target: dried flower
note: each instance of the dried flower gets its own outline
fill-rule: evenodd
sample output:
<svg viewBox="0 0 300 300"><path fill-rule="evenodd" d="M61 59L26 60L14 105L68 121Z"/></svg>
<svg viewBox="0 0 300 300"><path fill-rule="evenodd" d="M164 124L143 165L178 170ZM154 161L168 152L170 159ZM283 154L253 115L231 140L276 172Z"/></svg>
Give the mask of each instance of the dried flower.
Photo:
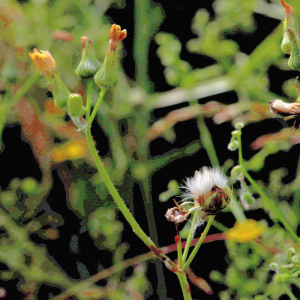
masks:
<svg viewBox="0 0 300 300"><path fill-rule="evenodd" d="M227 185L227 179L225 175L221 172L219 168L209 168L205 167L200 171L196 171L194 177L190 178L186 180L184 188L186 188L185 199L193 199L197 201L196 203L207 215L212 215L217 213L223 209L230 203L231 199L232 192Z"/></svg>
<svg viewBox="0 0 300 300"><path fill-rule="evenodd" d="M176 205L176 207L171 208L167 210L167 212L165 216L166 217L168 221L174 222L176 225L186 220L190 212L184 209L180 206L178 204L174 198L174 201Z"/></svg>
<svg viewBox="0 0 300 300"><path fill-rule="evenodd" d="M113 24L110 31L109 35L110 39L109 44L109 51L115 51L117 47L120 42L121 41L126 38L127 34L127 32L126 30L122 30L121 32L121 28L119 25Z"/></svg>
<svg viewBox="0 0 300 300"><path fill-rule="evenodd" d="M239 242L246 242L254 240L263 234L263 233L266 229L265 226L264 226L260 224L256 221L252 219L248 219L244 222L236 222L236 223L233 228L224 233L227 240L231 240Z"/></svg>
<svg viewBox="0 0 300 300"><path fill-rule="evenodd" d="M300 103L296 102L292 103L286 103L281 100L277 99L278 100L271 101L269 102L270 112L279 115L283 117L285 117L284 120L295 119L294 125L293 127L297 129L300 125Z"/></svg>
<svg viewBox="0 0 300 300"><path fill-rule="evenodd" d="M117 60L116 49L121 40L123 40L127 35L127 30L122 30L121 32L121 27L117 25L113 24L109 34L110 38L108 51L107 51L104 62L102 66L99 70L94 77L95 82L100 88L104 88L109 89L113 88L117 85L118 81L117 66Z"/></svg>

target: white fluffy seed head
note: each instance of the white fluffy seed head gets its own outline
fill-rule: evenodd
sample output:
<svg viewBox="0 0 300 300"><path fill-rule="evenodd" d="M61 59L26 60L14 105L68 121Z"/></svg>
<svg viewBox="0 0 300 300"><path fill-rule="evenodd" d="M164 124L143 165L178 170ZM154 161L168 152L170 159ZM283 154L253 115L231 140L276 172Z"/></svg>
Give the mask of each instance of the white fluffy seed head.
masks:
<svg viewBox="0 0 300 300"><path fill-rule="evenodd" d="M184 195L184 199L198 199L204 194L212 190L213 186L217 186L217 187L222 189L226 187L228 179L226 177L221 171L220 168L216 167L212 168L204 167L200 171L196 171L194 177L187 178L183 187L186 190Z"/></svg>

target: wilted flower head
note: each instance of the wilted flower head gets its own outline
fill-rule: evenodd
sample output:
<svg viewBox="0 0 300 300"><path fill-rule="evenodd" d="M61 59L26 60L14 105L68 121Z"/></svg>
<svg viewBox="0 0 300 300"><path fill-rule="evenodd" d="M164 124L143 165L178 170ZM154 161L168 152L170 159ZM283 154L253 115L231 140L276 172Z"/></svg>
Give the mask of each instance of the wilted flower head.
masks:
<svg viewBox="0 0 300 300"><path fill-rule="evenodd" d="M210 215L217 213L226 207L230 202L232 193L230 189L227 185L227 177L223 174L219 168L209 168L205 167L200 171L196 171L194 177L190 178L186 180L184 188L186 189L185 195L185 199L194 199L204 212Z"/></svg>
<svg viewBox="0 0 300 300"><path fill-rule="evenodd" d="M38 52L36 48L35 50L34 48L33 53L29 53L29 55L31 58L37 70L44 76L54 75L57 69L56 70L56 65L55 61L49 51L47 49L46 51L40 50L41 53Z"/></svg>
<svg viewBox="0 0 300 300"><path fill-rule="evenodd" d="M127 34L127 32L125 29L121 31L121 27L119 25L113 24L110 31L109 35L110 39L109 44L109 50L116 50L117 46L118 46L119 42L126 38Z"/></svg>
<svg viewBox="0 0 300 300"><path fill-rule="evenodd" d="M286 116L299 115L300 115L300 103L286 103L281 100L277 99L278 100L271 101L269 102L270 112L273 113L286 117Z"/></svg>

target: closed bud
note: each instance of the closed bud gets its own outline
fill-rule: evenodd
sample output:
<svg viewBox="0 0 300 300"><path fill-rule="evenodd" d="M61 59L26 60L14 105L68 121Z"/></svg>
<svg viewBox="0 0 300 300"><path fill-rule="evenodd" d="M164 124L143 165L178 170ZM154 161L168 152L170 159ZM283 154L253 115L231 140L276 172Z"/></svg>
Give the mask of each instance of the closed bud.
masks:
<svg viewBox="0 0 300 300"><path fill-rule="evenodd" d="M94 76L101 66L100 62L97 58L95 53L94 48L92 43L88 37L83 36L81 39L82 49L82 55L81 60L75 72L78 77L86 78Z"/></svg>
<svg viewBox="0 0 300 300"><path fill-rule="evenodd" d="M127 34L126 30L121 30L120 26L113 24L109 34L110 38L109 44L109 48L106 54L104 62L102 66L99 70L94 77L95 82L100 88L104 88L109 89L114 88L118 84L117 63L117 58L116 49L120 41L124 39Z"/></svg>
<svg viewBox="0 0 300 300"><path fill-rule="evenodd" d="M102 66L99 70L94 77L95 82L100 88L104 88L109 89L116 87L118 83L117 64L116 55L116 51L111 51L106 54L104 62Z"/></svg>
<svg viewBox="0 0 300 300"><path fill-rule="evenodd" d="M288 35L290 43L291 43L291 50L290 57L288 61L288 63L289 67L293 70L300 71L300 40L298 36L295 32L295 31L289 28L287 28L286 31Z"/></svg>
<svg viewBox="0 0 300 300"><path fill-rule="evenodd" d="M232 138L229 144L228 145L228 150L233 151L237 150L239 145L237 140L236 139L232 137Z"/></svg>
<svg viewBox="0 0 300 300"><path fill-rule="evenodd" d="M83 103L82 96L79 94L71 94L68 96L67 105L67 111L70 116L73 117L81 116L82 112Z"/></svg>
<svg viewBox="0 0 300 300"><path fill-rule="evenodd" d="M67 106L67 100L70 94L70 92L67 87L66 87L59 74L57 72L53 77L51 76L47 78L49 84L53 95L55 105L60 109L62 109L66 110Z"/></svg>
<svg viewBox="0 0 300 300"><path fill-rule="evenodd" d="M288 32L287 31L288 28L292 29L297 35L298 33L298 29L294 14L294 11L291 5L286 4L284 0L280 0L283 7L284 7L285 19L283 23L284 30L283 39L281 45L282 52L286 54L290 54L291 52L292 47Z"/></svg>

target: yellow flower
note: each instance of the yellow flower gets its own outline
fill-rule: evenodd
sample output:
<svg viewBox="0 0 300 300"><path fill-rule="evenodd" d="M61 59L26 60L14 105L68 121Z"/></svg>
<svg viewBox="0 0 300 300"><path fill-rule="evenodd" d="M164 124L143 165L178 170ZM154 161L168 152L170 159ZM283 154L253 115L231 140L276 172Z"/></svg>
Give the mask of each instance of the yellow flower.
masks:
<svg viewBox="0 0 300 300"><path fill-rule="evenodd" d="M74 141L69 142L66 147L65 152L69 160L80 158L85 156L87 152L88 148L87 149L87 144L84 142L77 141L73 140Z"/></svg>
<svg viewBox="0 0 300 300"><path fill-rule="evenodd" d="M57 162L62 162L68 160L73 160L78 159L83 157L87 154L88 148L88 147L85 141L73 140L63 146L57 148L52 151L51 156L52 160L56 161Z"/></svg>
<svg viewBox="0 0 300 300"><path fill-rule="evenodd" d="M56 67L56 63L49 51L45 50L47 51L40 50L41 53L38 52L36 48L35 50L34 48L33 53L29 53L29 55L31 58L37 70L44 76L54 75L57 69Z"/></svg>
<svg viewBox="0 0 300 300"><path fill-rule="evenodd" d="M260 224L256 221L252 219L248 219L244 222L236 222L236 223L233 228L232 228L225 233L225 236L227 240L231 240L239 242L246 242L254 240L257 238L262 235L266 228L262 225Z"/></svg>

